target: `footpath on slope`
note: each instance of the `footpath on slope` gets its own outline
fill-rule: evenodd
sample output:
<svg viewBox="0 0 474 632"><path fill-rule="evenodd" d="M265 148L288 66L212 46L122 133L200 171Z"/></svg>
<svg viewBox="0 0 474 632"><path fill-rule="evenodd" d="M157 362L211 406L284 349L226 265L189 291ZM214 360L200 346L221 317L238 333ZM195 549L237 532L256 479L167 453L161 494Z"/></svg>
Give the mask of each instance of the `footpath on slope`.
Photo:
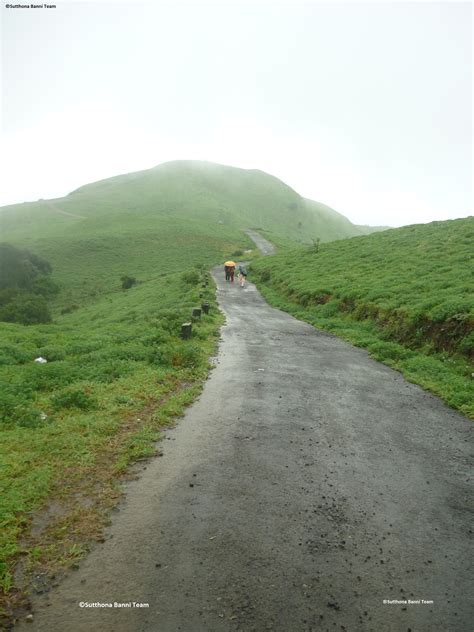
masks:
<svg viewBox="0 0 474 632"><path fill-rule="evenodd" d="M270 242L264 238L258 233L254 231L249 229L244 232L252 239L259 249L264 255L269 255L275 253L275 246Z"/></svg>
<svg viewBox="0 0 474 632"><path fill-rule="evenodd" d="M126 484L126 496L105 539L55 591L34 598L34 622L19 625L20 630L128 632L216 632L249 631L304 632L328 630L418 632L471 630L468 489L468 447L470 421L389 368L370 359L367 353L267 305L250 282L243 289L224 281L222 269L214 270L220 304L227 317L215 366L202 394L163 442L163 456L149 461L138 480Z"/></svg>

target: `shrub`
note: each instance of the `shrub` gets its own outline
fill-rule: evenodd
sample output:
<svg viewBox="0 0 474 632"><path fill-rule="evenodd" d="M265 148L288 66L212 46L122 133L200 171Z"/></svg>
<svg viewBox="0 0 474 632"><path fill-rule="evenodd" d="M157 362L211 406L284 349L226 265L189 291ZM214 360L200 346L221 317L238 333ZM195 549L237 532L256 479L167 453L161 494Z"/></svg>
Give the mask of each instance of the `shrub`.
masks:
<svg viewBox="0 0 474 632"><path fill-rule="evenodd" d="M67 389L53 396L51 401L54 409L58 410L62 408L77 408L81 410L88 411L97 408L97 401L89 394L81 389Z"/></svg>
<svg viewBox="0 0 474 632"><path fill-rule="evenodd" d="M43 418L40 411L32 407L32 406L20 404L15 409L14 413L13 422L17 425L21 427L28 428L37 428L45 424L46 418Z"/></svg>
<svg viewBox="0 0 474 632"><path fill-rule="evenodd" d="M59 286L48 277L44 276L38 276L34 281L31 287L31 292L35 294L40 295L47 299L51 299L58 294L60 289Z"/></svg>
<svg viewBox="0 0 474 632"><path fill-rule="evenodd" d="M184 317L182 312L177 310L161 310L158 314L160 319L160 323L162 330L171 334L176 334L179 330Z"/></svg>
<svg viewBox="0 0 474 632"><path fill-rule="evenodd" d="M1 347L2 354L6 360L5 364L24 364L33 360L38 355L35 347L26 347L20 344L12 345L14 344L3 344Z"/></svg>
<svg viewBox="0 0 474 632"><path fill-rule="evenodd" d="M336 316L340 311L340 307L341 301L337 299L334 299L322 305L318 310L318 314L322 316L327 318Z"/></svg>
<svg viewBox="0 0 474 632"><path fill-rule="evenodd" d="M29 392L21 392L14 388L9 384L3 383L0 390L0 423L4 426L16 425L22 427L34 428L43 425L44 421L40 411L33 407L28 397Z"/></svg>
<svg viewBox="0 0 474 632"><path fill-rule="evenodd" d="M63 348L55 346L46 346L41 348L37 350L37 355L47 359L48 362L65 360L66 356L65 350Z"/></svg>
<svg viewBox="0 0 474 632"><path fill-rule="evenodd" d="M0 320L7 322L12 322L27 325L46 323L51 323L51 315L45 299L40 296L32 294L18 294L14 299L0 309Z"/></svg>
<svg viewBox="0 0 474 632"><path fill-rule="evenodd" d="M174 367L192 368L196 367L201 361L201 355L199 347L191 343L187 343L179 347L174 354L172 362Z"/></svg>
<svg viewBox="0 0 474 632"><path fill-rule="evenodd" d="M122 289L129 289L137 283L137 279L136 278L125 275L121 277L122 285Z"/></svg>
<svg viewBox="0 0 474 632"><path fill-rule="evenodd" d="M22 388L34 391L51 391L68 385L81 378L81 369L66 361L59 361L41 365L35 363L25 366L21 374L21 380L20 384Z"/></svg>
<svg viewBox="0 0 474 632"><path fill-rule="evenodd" d="M162 366L171 366L176 350L174 346L170 344L164 344L150 351L148 358L149 363Z"/></svg>
<svg viewBox="0 0 474 632"><path fill-rule="evenodd" d="M82 379L94 381L101 383L110 383L121 377L131 373L134 369L133 363L123 360L117 360L114 358L103 362L100 362L82 366L81 375Z"/></svg>
<svg viewBox="0 0 474 632"><path fill-rule="evenodd" d="M190 285L196 285L199 283L200 277L199 272L195 270L191 270L182 273L181 278L184 282Z"/></svg>
<svg viewBox="0 0 474 632"><path fill-rule="evenodd" d="M373 357L378 360L390 360L394 362L410 358L415 354L408 349L396 343L388 341L377 341L367 345Z"/></svg>
<svg viewBox="0 0 474 632"><path fill-rule="evenodd" d="M10 244L2 243L0 246L0 288L16 288L31 289L34 281L39 275L51 273L51 267L48 262L33 254L26 250L22 250Z"/></svg>

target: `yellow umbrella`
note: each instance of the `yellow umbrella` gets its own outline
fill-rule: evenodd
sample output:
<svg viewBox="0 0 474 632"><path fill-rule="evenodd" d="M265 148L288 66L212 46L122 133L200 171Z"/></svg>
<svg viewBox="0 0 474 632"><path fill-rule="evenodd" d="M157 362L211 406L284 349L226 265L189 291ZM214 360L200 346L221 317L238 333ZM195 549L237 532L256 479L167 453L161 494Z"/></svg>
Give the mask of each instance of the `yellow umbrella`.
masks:
<svg viewBox="0 0 474 632"><path fill-rule="evenodd" d="M235 267L236 265L237 264L233 261L226 261L224 265L226 266Z"/></svg>

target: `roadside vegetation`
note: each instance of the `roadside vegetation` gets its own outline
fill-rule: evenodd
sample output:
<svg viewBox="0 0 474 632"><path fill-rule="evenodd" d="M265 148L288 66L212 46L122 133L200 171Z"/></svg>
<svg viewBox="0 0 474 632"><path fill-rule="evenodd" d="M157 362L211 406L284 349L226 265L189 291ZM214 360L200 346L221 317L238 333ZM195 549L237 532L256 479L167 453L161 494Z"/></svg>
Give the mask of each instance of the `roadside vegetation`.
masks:
<svg viewBox="0 0 474 632"><path fill-rule="evenodd" d="M0 243L0 321L13 322L25 324L47 323L51 321L51 314L47 303L58 293L59 288L49 277L52 270L51 266L48 262L27 250L22 250L6 243Z"/></svg>
<svg viewBox="0 0 474 632"><path fill-rule="evenodd" d="M171 273L124 291L118 278L117 290L72 313L59 316L50 324L26 326L0 322L0 449L2 456L0 475L0 580L3 591L13 599L17 596L15 575L39 577L75 563L93 539L100 538L107 510L116 503L120 494L117 482L130 463L154 454L160 429L170 424L197 395L209 369L208 358L214 352L222 317L216 307L213 285L207 285L202 271L195 269L191 273ZM181 323L190 320L192 309L203 301L211 303L210 312L193 323L192 338L180 340ZM33 361L38 357L47 358L45 365Z"/></svg>
<svg viewBox="0 0 474 632"><path fill-rule="evenodd" d="M225 222L214 209L194 215L192 208L181 209L180 200L159 202L154 183L142 190L77 194L58 200L16 205L0 209L0 226L3 243L0 307L8 307L0 321L0 591L4 596L0 611L6 621L23 597L25 588L49 582L53 574L77 562L94 539L99 539L109 511L120 496L120 482L131 463L154 454L161 429L174 422L200 390L209 370L209 358L215 351L222 318L216 304L214 286L206 270L232 256L238 260L254 257L253 244L233 222ZM211 310L193 323L193 334L188 341L180 338L181 323L191 320L192 310L206 300ZM41 356L47 363L34 362Z"/></svg>
<svg viewBox="0 0 474 632"><path fill-rule="evenodd" d="M314 243L311 247L283 248L273 257L260 259L252 264L252 275L259 288L270 303L296 316L368 350L373 357L400 371L410 380L431 391L468 416L474 417L474 386L472 361L474 352L474 311L472 269L474 247L474 219L468 218L422 225L414 225L325 244Z"/></svg>

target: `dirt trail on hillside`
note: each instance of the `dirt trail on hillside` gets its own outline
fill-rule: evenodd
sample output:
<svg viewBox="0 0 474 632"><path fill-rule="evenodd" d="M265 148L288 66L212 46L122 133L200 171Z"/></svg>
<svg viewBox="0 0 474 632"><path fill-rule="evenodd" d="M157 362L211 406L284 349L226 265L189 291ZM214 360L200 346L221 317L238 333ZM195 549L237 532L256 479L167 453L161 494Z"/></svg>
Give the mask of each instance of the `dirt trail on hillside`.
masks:
<svg viewBox="0 0 474 632"><path fill-rule="evenodd" d="M258 233L252 230L246 230L245 233L252 239L259 249L264 255L269 255L274 253L276 249L274 245L270 242L264 238Z"/></svg>
<svg viewBox="0 0 474 632"><path fill-rule="evenodd" d="M82 215L76 214L62 210L55 205L50 202L46 201L43 201L44 206L45 205L55 212L71 217L76 218L83 219L87 219L87 217Z"/></svg>
<svg viewBox="0 0 474 632"><path fill-rule="evenodd" d="M251 283L242 289L223 280L223 270L214 271L220 304L227 317L216 365L201 396L162 442L164 455L149 462L139 479L126 485L126 497L105 538L57 590L34 598L34 623L19 625L19 630L100 632L308 632L313 631L470 632L472 613L469 559L470 516L468 510L468 438L472 423L391 369L370 359L367 353L267 305Z"/></svg>

